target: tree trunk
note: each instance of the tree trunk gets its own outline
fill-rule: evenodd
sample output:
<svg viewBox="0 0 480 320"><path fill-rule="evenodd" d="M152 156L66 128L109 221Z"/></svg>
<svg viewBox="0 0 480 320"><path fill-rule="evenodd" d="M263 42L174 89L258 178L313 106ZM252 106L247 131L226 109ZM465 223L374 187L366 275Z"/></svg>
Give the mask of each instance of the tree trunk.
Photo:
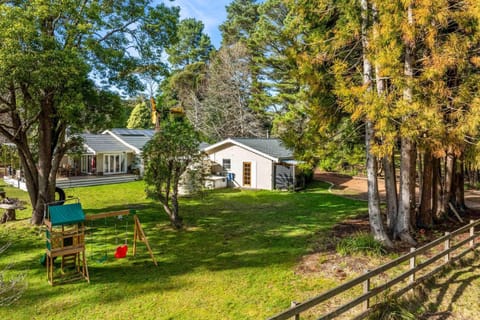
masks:
<svg viewBox="0 0 480 320"><path fill-rule="evenodd" d="M371 152L371 141L373 137L373 126L371 122L367 120L366 125L366 134L365 138L366 144L366 161L368 193L368 203L369 219L371 230L375 239L381 242L386 247L392 248L393 244L388 237L383 225L380 208L380 199L378 190L377 167L377 162L375 157Z"/></svg>
<svg viewBox="0 0 480 320"><path fill-rule="evenodd" d="M443 207L442 203L443 203L442 197L443 191L442 183L441 166L441 162L440 158L434 158L432 162L432 169L433 173L432 180L433 193L432 206L433 217L435 221L440 221L444 214Z"/></svg>
<svg viewBox="0 0 480 320"><path fill-rule="evenodd" d="M366 131L365 135L366 147L366 162L368 193L368 200L369 218L371 230L375 239L379 241L386 247L393 247L393 244L388 237L384 228L381 216L380 205L380 201L378 189L377 168L377 163L376 158L371 151L371 146L374 136L373 124L368 118L366 121ZM361 0L362 16L362 37L363 59L363 82L371 91L372 81L372 66L367 57L368 40L367 36L367 32L369 25L369 8L367 0Z"/></svg>
<svg viewBox="0 0 480 320"><path fill-rule="evenodd" d="M414 156L414 144L409 137L401 137L401 154L400 177L400 186L398 210L398 214L394 230L394 238L398 238L413 246L417 244L410 235L410 230L412 202L412 184L416 183L412 179L412 170L416 170L411 166L415 167ZM413 51L414 43L406 42L405 45L405 68L404 72L407 83L403 93L404 99L407 103L411 103L413 100L412 84L411 80L413 79L413 66L414 62ZM413 25L413 9L411 3L408 7L408 23L411 28ZM403 121L409 121L409 115L403 117Z"/></svg>
<svg viewBox="0 0 480 320"><path fill-rule="evenodd" d="M417 160L417 154L416 143L412 142L412 153L410 161L411 161L410 168L410 223L411 221L410 227L414 227L417 220L417 204L416 206L417 201L416 197L417 175L417 170L416 172L417 164L416 166Z"/></svg>
<svg viewBox="0 0 480 320"><path fill-rule="evenodd" d="M455 157L450 146L446 154L445 166L445 171L443 195L443 212L448 214L449 210L449 202L451 202L453 198L453 194L455 166Z"/></svg>
<svg viewBox="0 0 480 320"><path fill-rule="evenodd" d="M5 211L0 220L0 224L3 224L9 221L15 221L16 219L16 213L15 209L5 209Z"/></svg>
<svg viewBox="0 0 480 320"><path fill-rule="evenodd" d="M394 167L393 155L389 156L385 156L383 159L383 163L385 176L385 185L387 205L387 224L389 232L393 233L395 222L397 217L398 205L397 201L398 201L396 181L395 166Z"/></svg>
<svg viewBox="0 0 480 320"><path fill-rule="evenodd" d="M182 219L179 214L178 195L178 188L181 172L180 168L177 167L174 174L173 190L172 195L172 214L171 219L172 223L175 228L180 229L184 226L183 225Z"/></svg>
<svg viewBox="0 0 480 320"><path fill-rule="evenodd" d="M401 143L401 153L400 176L400 186L398 210L398 214L394 230L394 238L398 238L412 245L417 244L410 235L411 213L412 203L411 184L413 183L411 180L412 161L411 161L413 153L413 143L407 138L402 138Z"/></svg>
<svg viewBox="0 0 480 320"><path fill-rule="evenodd" d="M434 182L433 161L433 157L430 149L428 148L424 152L423 161L422 188L419 211L417 222L417 226L423 228L430 228L433 224L433 196Z"/></svg>
<svg viewBox="0 0 480 320"><path fill-rule="evenodd" d="M387 229L389 233L393 233L393 229L396 219L398 209L397 202L397 194L396 177L394 159L394 149L392 146L392 155L386 155L382 158L382 162L384 174L384 180L386 193L387 209ZM375 68L375 75L377 94L380 99L385 99L386 84L384 78L381 77L381 67L377 61ZM373 26L373 33L375 40L379 37L378 25L378 13L375 4L372 4Z"/></svg>
<svg viewBox="0 0 480 320"><path fill-rule="evenodd" d="M455 183L455 206L460 210L458 211L464 212L466 209L465 201L464 196L464 186L465 182L464 173L465 171L464 166L463 155L462 155L457 162L455 176L456 176Z"/></svg>

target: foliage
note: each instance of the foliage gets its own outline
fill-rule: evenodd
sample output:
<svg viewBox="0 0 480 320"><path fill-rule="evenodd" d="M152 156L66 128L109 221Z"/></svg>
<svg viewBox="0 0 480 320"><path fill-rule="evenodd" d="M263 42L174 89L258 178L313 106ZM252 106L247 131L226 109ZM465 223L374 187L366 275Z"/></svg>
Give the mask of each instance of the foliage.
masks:
<svg viewBox="0 0 480 320"><path fill-rule="evenodd" d="M349 236L340 240L336 247L336 251L341 255L345 256L355 254L380 255L385 253L385 252L380 241L375 240L371 234L359 232L351 236Z"/></svg>
<svg viewBox="0 0 480 320"><path fill-rule="evenodd" d="M152 127L152 111L150 107L144 101L137 104L132 111L128 120L127 124L127 128L134 129L147 129Z"/></svg>
<svg viewBox="0 0 480 320"><path fill-rule="evenodd" d="M249 103L251 96L250 79L250 66L249 62L245 57L249 53L244 44L238 42L230 46L221 48L212 60L208 72L208 81L205 100L205 105L207 118L204 133L215 140L223 139L229 137L256 137L265 136L266 131L263 125L262 119L249 107Z"/></svg>
<svg viewBox="0 0 480 320"><path fill-rule="evenodd" d="M143 150L143 155L146 165L144 179L148 186L147 190L147 194L160 201L169 217L174 227L178 228L182 227L182 220L179 214L178 198L180 181L182 176L190 166L201 159L199 146L200 142L198 134L188 122L175 120L166 120L161 123L161 128L145 146Z"/></svg>
<svg viewBox="0 0 480 320"><path fill-rule="evenodd" d="M258 10L258 5L256 0L233 0L226 8L227 14L227 18L225 22L221 24L219 28L222 33L222 47L227 47L239 42L243 42L244 44L249 41L259 17Z"/></svg>
<svg viewBox="0 0 480 320"><path fill-rule="evenodd" d="M194 19L186 19L181 21L178 27L176 36L177 40L167 51L169 55L169 60L172 66L173 70L162 82L160 86L160 108L167 110L174 108L181 108L195 128L200 131L203 126L203 120L205 116L203 103L206 79L207 66L210 56L214 49L210 42L210 38L204 32L204 26L202 22Z"/></svg>
<svg viewBox="0 0 480 320"><path fill-rule="evenodd" d="M376 320L415 320L419 318L417 314L410 311L409 308L410 306L405 301L401 301L394 299L386 299L388 300L375 307L375 310L371 313L367 319Z"/></svg>
<svg viewBox="0 0 480 320"><path fill-rule="evenodd" d="M72 146L73 140L67 140L67 127L70 133L76 133L93 124L95 132L103 126L112 124L110 114L118 113L120 99L107 90L112 86L129 93L142 88L140 75L147 74L153 78L166 73L166 65L161 63L164 48L173 40L178 19L178 8L168 8L164 5L151 6L150 1L45 1L14 1L0 2L0 112L8 117L0 123L0 133L16 145L19 152L33 209L32 222L38 224L42 221L44 203L53 199L56 174L61 158Z"/></svg>
<svg viewBox="0 0 480 320"><path fill-rule="evenodd" d="M209 36L204 33L204 26L202 22L192 18L188 18L180 21L178 25L176 35L177 41L165 51L169 54L168 59L174 70L180 70L193 63L208 60L210 53L213 49Z"/></svg>

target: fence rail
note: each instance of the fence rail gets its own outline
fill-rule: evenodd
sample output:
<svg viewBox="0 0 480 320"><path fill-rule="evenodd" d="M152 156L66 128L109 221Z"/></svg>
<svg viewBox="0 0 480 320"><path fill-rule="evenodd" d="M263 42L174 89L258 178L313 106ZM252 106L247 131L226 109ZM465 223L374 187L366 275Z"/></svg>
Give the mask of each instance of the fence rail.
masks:
<svg viewBox="0 0 480 320"><path fill-rule="evenodd" d="M395 285L400 283L408 279L408 283L388 296L395 297L399 297L412 289L441 270L447 265L463 257L470 252L474 251L479 245L474 241L480 234L475 234L475 227L480 224L480 220L470 222L470 223L450 233L445 233L445 235L417 249L411 248L410 252L364 274L313 298L301 303L293 303L290 309L288 309L272 317L267 320L283 320L292 318L299 320L302 313L314 307L359 285L363 285L363 294L344 304L333 310L322 315L317 319L332 319L342 314L363 303L363 310L354 319L361 319L367 316L372 309L372 307L370 299L390 289ZM409 260L409 270L373 288L371 286L372 278L396 267ZM424 261L417 264L417 257L442 244L444 244L443 250ZM443 263L417 278L416 274L443 258ZM452 245L452 241L457 237L469 232L468 237L464 239L458 239L456 243ZM468 247L454 255L452 255L468 244Z"/></svg>

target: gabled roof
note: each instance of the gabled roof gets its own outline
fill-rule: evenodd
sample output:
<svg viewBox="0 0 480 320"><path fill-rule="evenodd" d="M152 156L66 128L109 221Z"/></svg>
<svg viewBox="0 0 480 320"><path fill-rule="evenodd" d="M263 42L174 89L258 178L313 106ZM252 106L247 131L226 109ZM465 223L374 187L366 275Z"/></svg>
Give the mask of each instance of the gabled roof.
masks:
<svg viewBox="0 0 480 320"><path fill-rule="evenodd" d="M155 133L156 132L152 129L134 129L118 128L114 128L110 130L109 131L117 135L126 136L145 136L152 137Z"/></svg>
<svg viewBox="0 0 480 320"><path fill-rule="evenodd" d="M133 152L133 150L110 135L102 134L82 134L81 136L88 151L94 154L100 153L119 152Z"/></svg>
<svg viewBox="0 0 480 320"><path fill-rule="evenodd" d="M145 144L152 138L156 131L149 129L133 129L115 128L113 129L104 131L103 134L108 134L114 137L118 141L128 147L132 149L137 153L141 153L141 151Z"/></svg>
<svg viewBox="0 0 480 320"><path fill-rule="evenodd" d="M284 146L280 139L275 139L248 138L229 138L209 146L203 149L207 153L212 153L214 150L221 149L229 145L236 145L261 155L267 158L277 162L294 159L293 153L291 150Z"/></svg>

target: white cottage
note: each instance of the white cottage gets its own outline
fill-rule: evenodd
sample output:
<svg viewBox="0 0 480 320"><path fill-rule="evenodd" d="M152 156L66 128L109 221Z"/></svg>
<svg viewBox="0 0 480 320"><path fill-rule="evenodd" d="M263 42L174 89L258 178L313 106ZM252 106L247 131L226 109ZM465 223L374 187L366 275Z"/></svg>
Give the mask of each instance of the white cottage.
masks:
<svg viewBox="0 0 480 320"><path fill-rule="evenodd" d="M141 150L146 142L150 140L154 133L154 130L113 129L104 131L102 134L84 134L80 136L83 138L85 152L82 154L80 164L80 172L83 174L96 174L105 175L129 173L138 170L142 173L143 169L141 157Z"/></svg>
<svg viewBox="0 0 480 320"><path fill-rule="evenodd" d="M203 150L216 165L211 168L214 174L226 176L230 186L235 187L270 190L279 189L285 189L290 190L304 187L304 181L303 176L299 170L292 151L285 147L279 139L241 138L229 138L204 148Z"/></svg>

